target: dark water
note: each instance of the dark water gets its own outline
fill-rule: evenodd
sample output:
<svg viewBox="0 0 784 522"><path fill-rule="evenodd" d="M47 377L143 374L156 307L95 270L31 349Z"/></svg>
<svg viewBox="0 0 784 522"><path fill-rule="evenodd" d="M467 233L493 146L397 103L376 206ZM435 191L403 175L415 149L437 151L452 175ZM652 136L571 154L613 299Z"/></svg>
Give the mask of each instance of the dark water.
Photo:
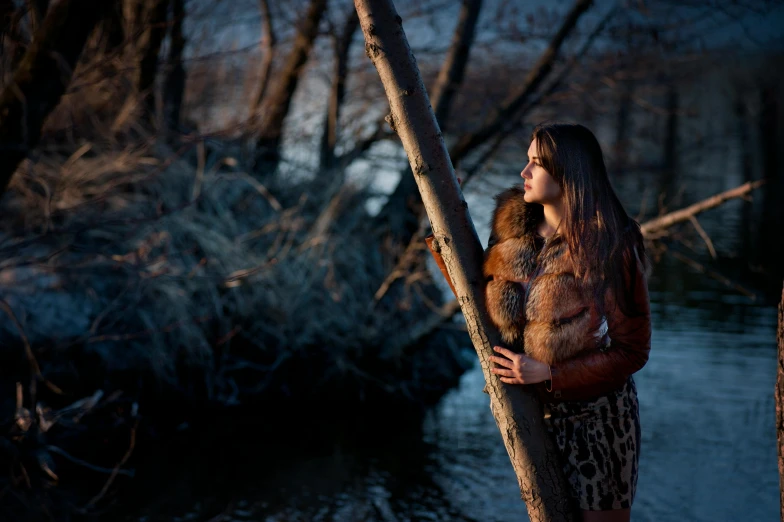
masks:
<svg viewBox="0 0 784 522"><path fill-rule="evenodd" d="M464 520L499 521L526 520L525 508L519 497L516 480L482 388L484 379L478 366L465 373L458 388L449 392L418 428L390 425L378 428L391 435L377 445L371 440L327 441L320 430L293 445L231 447L232 436L202 442L182 473L171 473L165 487L144 501L150 503L130 519L139 521L190 520L269 521L375 521ZM776 520L778 515L778 486L773 391L775 379L775 307L754 305L707 279L687 294L685 302L674 302L670 293L661 291L662 279L654 276L651 286L654 334L650 362L636 376L640 399L643 435L638 493L633 510L633 521ZM660 265L659 270L677 271L678 266Z"/></svg>

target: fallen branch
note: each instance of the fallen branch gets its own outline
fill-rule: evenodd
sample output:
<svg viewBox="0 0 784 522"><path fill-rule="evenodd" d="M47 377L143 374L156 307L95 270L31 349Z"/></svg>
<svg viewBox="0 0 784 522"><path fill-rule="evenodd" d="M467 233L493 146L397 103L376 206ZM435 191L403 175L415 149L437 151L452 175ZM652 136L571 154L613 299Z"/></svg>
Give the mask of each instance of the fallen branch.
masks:
<svg viewBox="0 0 784 522"><path fill-rule="evenodd" d="M654 239L661 236L661 233L666 229L676 224L691 220L695 215L718 206L729 200L745 196L753 190L763 185L766 180L757 180L759 181L748 182L740 186L710 197L702 201L685 208L655 218L646 222L641 225L641 232L646 239Z"/></svg>

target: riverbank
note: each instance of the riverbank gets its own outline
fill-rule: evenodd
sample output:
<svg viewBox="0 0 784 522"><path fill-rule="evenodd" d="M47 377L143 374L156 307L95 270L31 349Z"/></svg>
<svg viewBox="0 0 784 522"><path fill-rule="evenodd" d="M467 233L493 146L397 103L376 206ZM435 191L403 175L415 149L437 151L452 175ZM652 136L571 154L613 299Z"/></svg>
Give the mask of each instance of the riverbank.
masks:
<svg viewBox="0 0 784 522"><path fill-rule="evenodd" d="M230 142L196 141L173 149L151 138L121 146L86 142L67 150L45 149L16 174L0 209L0 279L2 283L0 407L5 462L12 471L3 481L12 505L2 518L12 520L21 505L42 505L83 516L106 507L107 496L125 479L121 472L98 500L74 493L79 502L57 500L59 490L68 490L73 470L89 465L111 471L129 468L147 440L158 440L224 412L252 408L260 417L286 420L390 410L421 412L455 384L473 356L463 330L450 320L437 320L443 298L423 261L389 286L389 267L372 230L366 229L368 192L348 184L331 189L317 172L294 181L272 176L262 180L243 173L237 147ZM390 288L379 298L378 289L385 284Z"/></svg>

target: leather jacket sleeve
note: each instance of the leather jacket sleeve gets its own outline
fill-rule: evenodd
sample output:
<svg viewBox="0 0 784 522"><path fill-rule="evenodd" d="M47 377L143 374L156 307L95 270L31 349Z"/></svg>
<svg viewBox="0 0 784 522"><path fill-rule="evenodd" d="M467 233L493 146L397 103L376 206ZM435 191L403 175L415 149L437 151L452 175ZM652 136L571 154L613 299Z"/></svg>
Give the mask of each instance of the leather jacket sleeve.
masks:
<svg viewBox="0 0 784 522"><path fill-rule="evenodd" d="M624 284L633 285L633 316L625 315L610 293L605 305L609 336L611 343L607 349L591 351L551 366L552 377L550 385L552 391L594 386L612 382L622 382L645 365L649 357L651 334L650 306L647 283L642 262L637 255L636 267L627 271Z"/></svg>
<svg viewBox="0 0 784 522"><path fill-rule="evenodd" d="M440 250L435 249L433 245L434 235L435 234L431 234L425 238L426 243L435 261L443 276L447 282L452 292L457 299L457 294L452 281L450 277L446 268L445 263L440 253Z"/></svg>

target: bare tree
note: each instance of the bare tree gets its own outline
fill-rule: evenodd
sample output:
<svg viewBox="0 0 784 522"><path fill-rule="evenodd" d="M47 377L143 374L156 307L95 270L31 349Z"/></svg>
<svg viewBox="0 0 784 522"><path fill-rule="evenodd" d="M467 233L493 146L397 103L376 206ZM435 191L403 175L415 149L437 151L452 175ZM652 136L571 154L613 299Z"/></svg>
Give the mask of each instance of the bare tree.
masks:
<svg viewBox="0 0 784 522"><path fill-rule="evenodd" d="M309 7L299 27L291 50L288 55L282 70L276 75L277 81L270 89L269 95L263 100L261 110L261 121L256 142L256 171L270 173L275 171L280 159L280 147L284 122L288 114L293 96L303 71L303 66L307 60L317 35L320 22L326 7L326 0L311 0Z"/></svg>
<svg viewBox="0 0 784 522"><path fill-rule="evenodd" d="M166 23L169 0L144 0L140 23L144 26L138 44L139 69L136 83L138 92L142 99L142 103L146 117L154 122L155 116L155 108L154 85L158 69L158 63L161 46L166 34Z"/></svg>
<svg viewBox="0 0 784 522"><path fill-rule="evenodd" d="M257 93L252 102L250 113L251 120L254 120L258 115L258 111L266 94L269 83L271 69L275 53L276 39L268 2L267 0L260 0L260 5L262 29L262 36L260 44L262 53L261 72Z"/></svg>
<svg viewBox="0 0 784 522"><path fill-rule="evenodd" d="M38 143L44 122L51 111L57 106L71 79L72 74L86 41L96 25L113 6L113 2L105 0L61 0L52 6L49 13L23 58L11 81L0 94L0 195L2 195L18 165Z"/></svg>
<svg viewBox="0 0 784 522"><path fill-rule="evenodd" d="M23 33L22 28L22 20L25 13L25 9L18 8L13 0L2 0L0 3L0 21L3 41L0 49L4 54L7 46L10 56L10 69L15 70L24 55L28 42Z"/></svg>
<svg viewBox="0 0 784 522"><path fill-rule="evenodd" d="M457 183L441 132L429 103L425 89L402 27L402 21L390 0L354 0L366 42L366 49L380 76L391 108L391 118L405 149L435 235L435 242L445 262L450 278L455 286L470 336L479 357L487 385L491 407L519 481L520 489L532 521L572 520L574 515L554 444L545 430L541 405L533 390L527 387L504 385L491 371L492 346L500 340L499 334L490 325L484 304L481 270L483 252Z"/></svg>
<svg viewBox="0 0 784 522"><path fill-rule="evenodd" d="M348 70L348 61L350 46L359 24L356 12L353 8L347 18L342 32L335 42L335 61L331 88L321 145L320 164L322 169L329 169L335 166L335 147L337 143L338 123L341 108L345 95L345 83Z"/></svg>
<svg viewBox="0 0 784 522"><path fill-rule="evenodd" d="M172 12L169 53L168 58L168 70L164 87L164 114L166 126L169 130L175 130L179 128L186 79L183 64L183 54L186 42L182 29L185 16L184 0L172 0Z"/></svg>

